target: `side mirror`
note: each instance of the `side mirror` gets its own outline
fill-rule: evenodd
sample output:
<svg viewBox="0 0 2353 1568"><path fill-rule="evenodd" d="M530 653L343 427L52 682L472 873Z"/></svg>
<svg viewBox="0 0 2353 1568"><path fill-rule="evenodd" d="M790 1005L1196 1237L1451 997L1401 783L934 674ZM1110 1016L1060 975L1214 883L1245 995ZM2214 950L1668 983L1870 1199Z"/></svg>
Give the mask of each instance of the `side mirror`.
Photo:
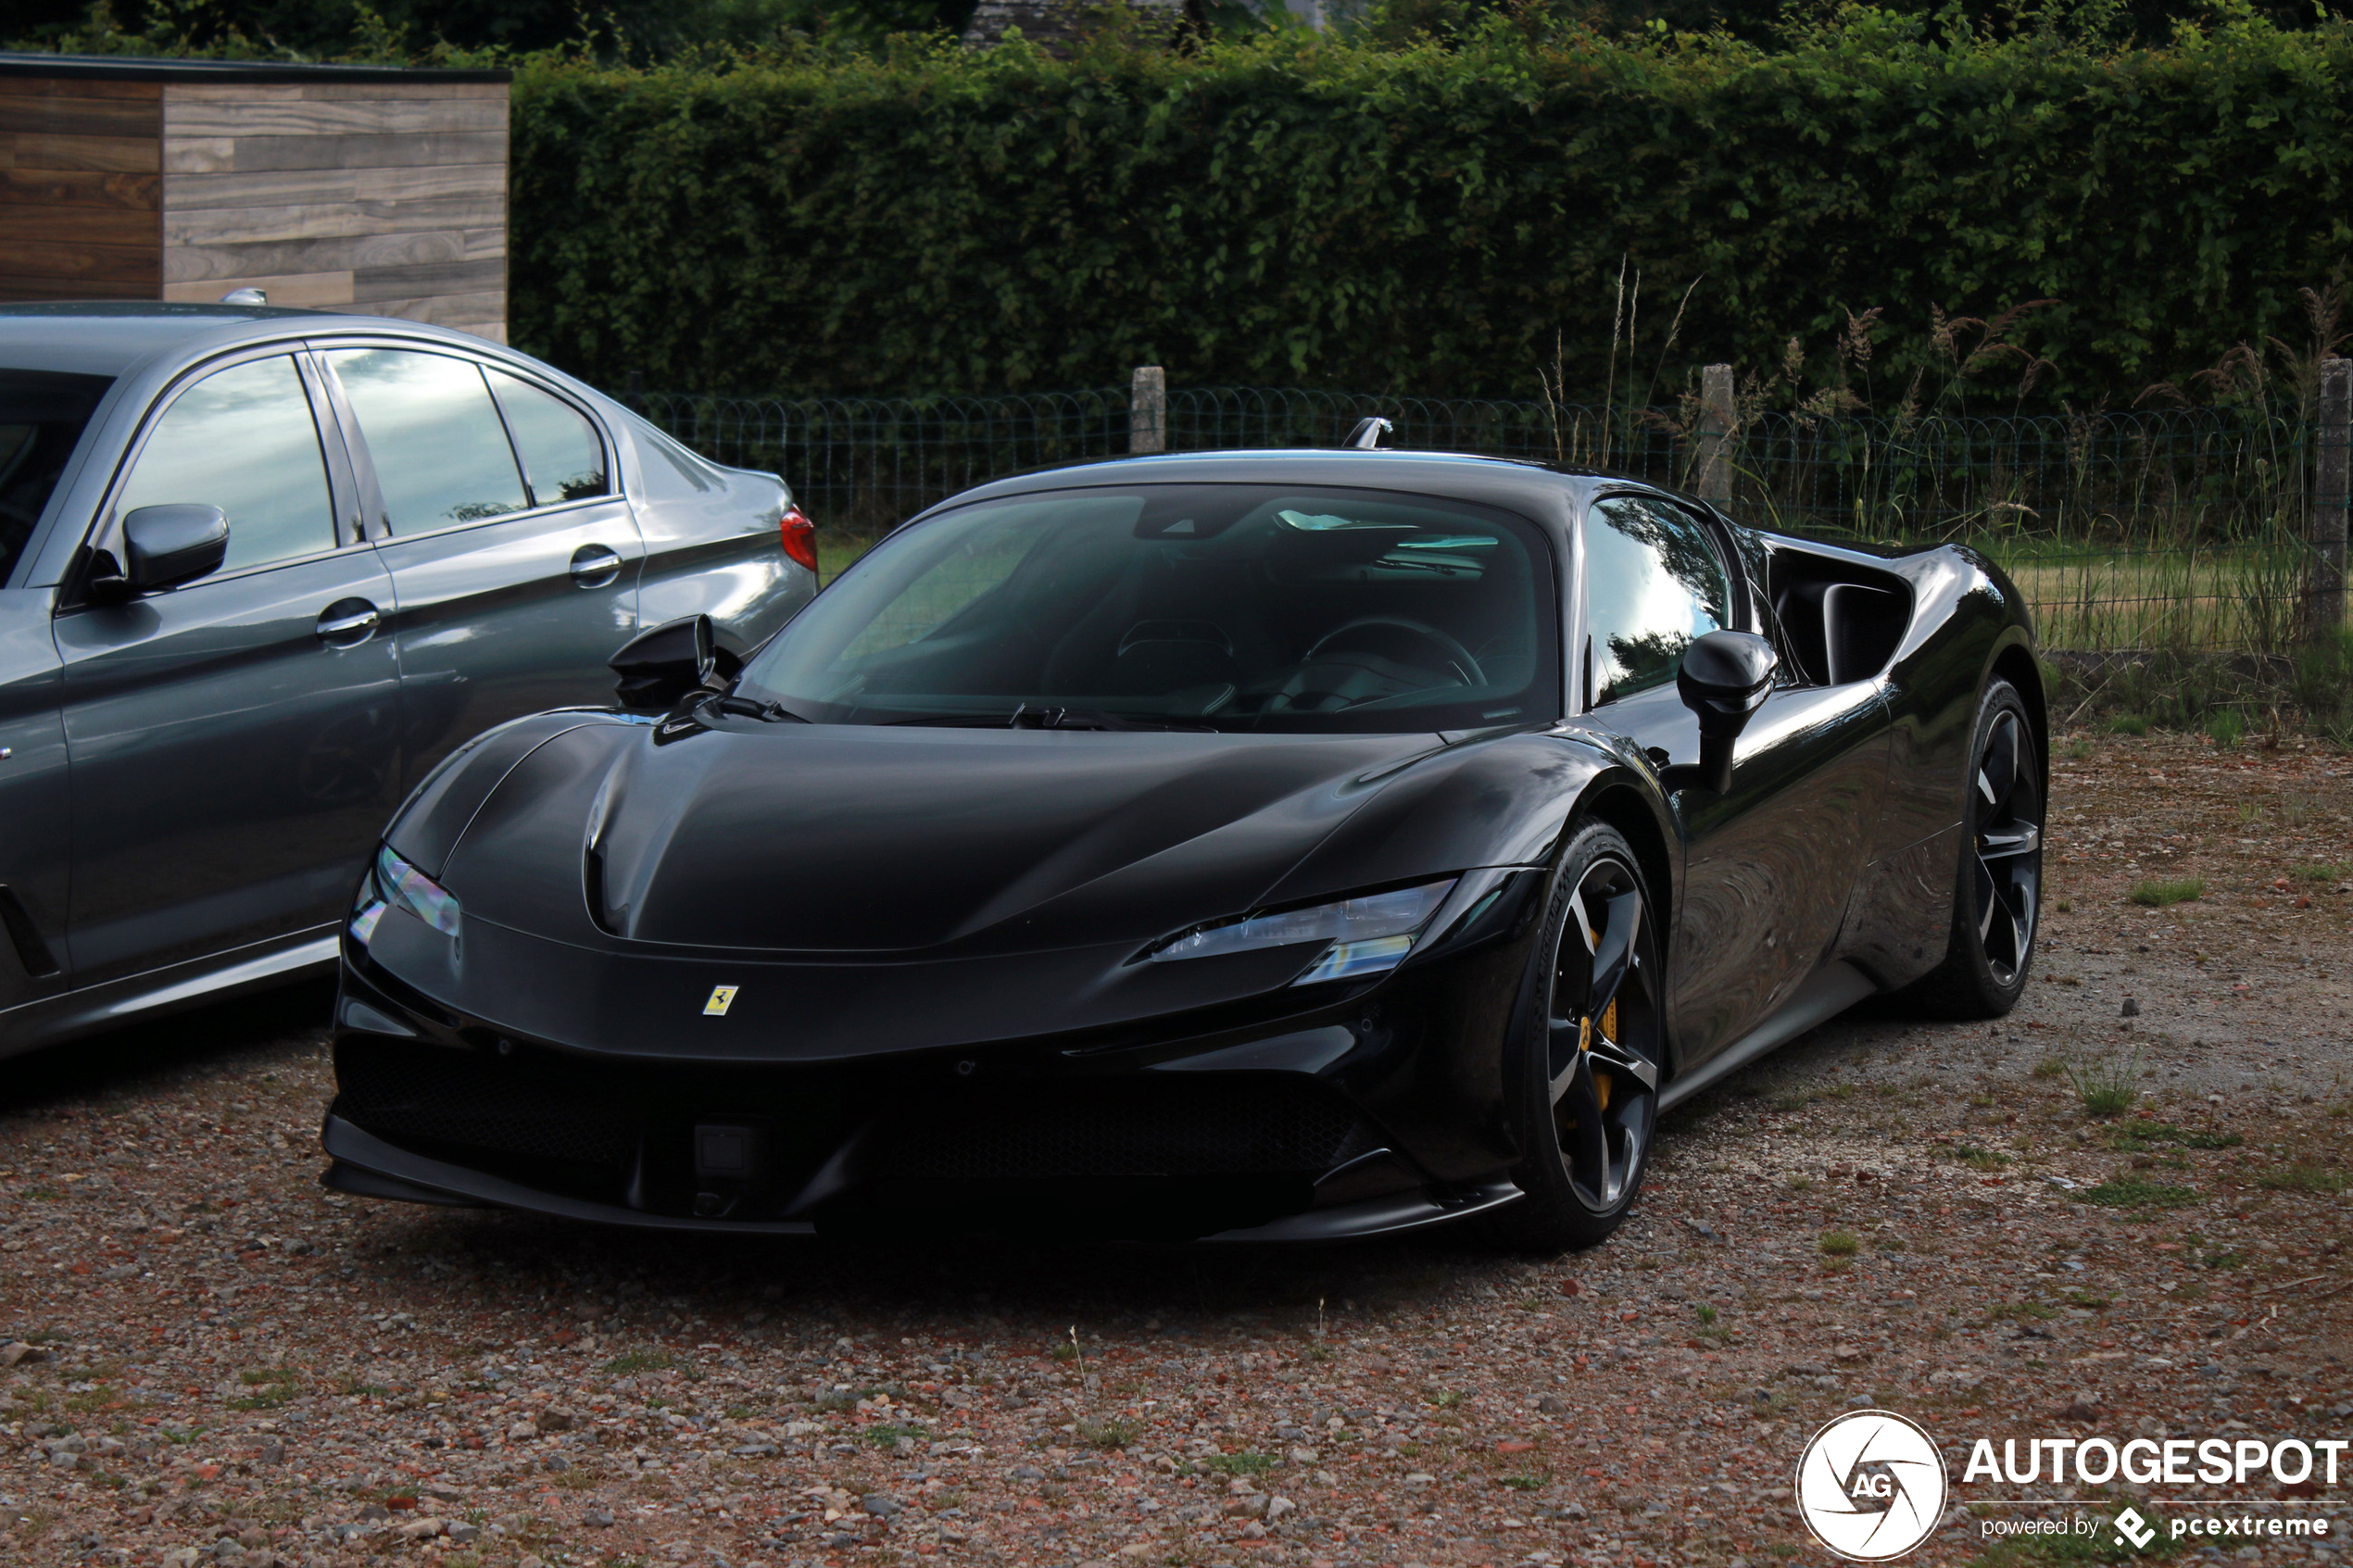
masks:
<svg viewBox="0 0 2353 1568"><path fill-rule="evenodd" d="M117 570L94 576L89 584L97 597L117 600L184 583L218 570L225 560L231 529L223 509L211 505L159 505L135 508L123 518L120 529L124 560Z"/></svg>
<svg viewBox="0 0 2353 1568"><path fill-rule="evenodd" d="M1769 694L1779 659L1770 642L1760 635L1734 631L1716 631L1696 638L1684 652L1678 678L1679 695L1698 719L1701 745L1698 767L1668 770L1679 777L1662 781L1671 787L1704 787L1721 794L1730 790L1735 741Z"/></svg>
<svg viewBox="0 0 2353 1568"><path fill-rule="evenodd" d="M703 613L661 624L634 637L607 661L621 678L615 689L619 705L625 709L658 712L671 709L719 671L719 652L711 618Z"/></svg>

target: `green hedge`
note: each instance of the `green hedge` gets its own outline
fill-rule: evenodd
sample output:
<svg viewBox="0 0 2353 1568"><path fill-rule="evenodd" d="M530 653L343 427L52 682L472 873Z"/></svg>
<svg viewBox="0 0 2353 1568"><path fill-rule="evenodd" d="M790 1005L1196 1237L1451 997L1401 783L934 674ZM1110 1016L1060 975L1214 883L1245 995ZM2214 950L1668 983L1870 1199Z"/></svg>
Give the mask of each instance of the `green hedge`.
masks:
<svg viewBox="0 0 2353 1568"><path fill-rule="evenodd" d="M1108 42L1066 63L1017 45L982 53L912 45L877 56L793 56L637 71L543 58L517 76L512 328L517 343L605 383L795 394L1099 385L1159 362L1181 383L1298 384L1530 397L1556 348L1573 396L1604 390L1622 262L1641 273L1636 395L1664 364L1663 396L1696 364L1726 358L1764 377L1801 338L1815 385L1843 377L1886 412L1919 375L1931 402L1977 337L1936 332L1936 315L1985 317L2041 299L2010 337L2041 359L2035 400L2116 404L2212 364L2235 343L2310 339L2299 289L2334 277L2353 234L2347 81L2353 26L2288 33L2240 19L2148 51L2044 36L1949 39L1919 20L1859 10L1771 54L1721 38L1617 43L1580 33L1532 40L1501 24L1448 46L1391 50L1309 36L1177 53ZM2016 395L2024 360L1988 353L1962 384L1981 410ZM1882 311L1869 360L1833 351L1849 313Z"/></svg>

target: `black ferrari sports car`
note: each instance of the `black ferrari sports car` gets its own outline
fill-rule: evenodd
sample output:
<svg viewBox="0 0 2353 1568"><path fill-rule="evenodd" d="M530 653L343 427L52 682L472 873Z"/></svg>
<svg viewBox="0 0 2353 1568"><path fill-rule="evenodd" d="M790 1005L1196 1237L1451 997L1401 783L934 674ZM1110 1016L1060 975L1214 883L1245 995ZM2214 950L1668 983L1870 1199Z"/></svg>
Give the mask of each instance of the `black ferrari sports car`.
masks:
<svg viewBox="0 0 2353 1568"><path fill-rule="evenodd" d="M934 508L881 542L766 643L738 657L696 619L648 631L617 654L618 707L544 712L480 734L423 781L388 828L345 929L325 1182L349 1193L706 1232L862 1234L963 1228L1061 1236L1291 1239L1365 1236L1478 1216L1504 1245L1553 1248L1601 1240L1633 1203L1663 1110L1875 992L1948 1018L1999 1015L2019 997L2035 943L2046 726L2029 614L2001 572L1962 547L1872 554L1762 533L1656 486L1521 462L1365 449L1164 456L1072 467L992 483Z"/></svg>

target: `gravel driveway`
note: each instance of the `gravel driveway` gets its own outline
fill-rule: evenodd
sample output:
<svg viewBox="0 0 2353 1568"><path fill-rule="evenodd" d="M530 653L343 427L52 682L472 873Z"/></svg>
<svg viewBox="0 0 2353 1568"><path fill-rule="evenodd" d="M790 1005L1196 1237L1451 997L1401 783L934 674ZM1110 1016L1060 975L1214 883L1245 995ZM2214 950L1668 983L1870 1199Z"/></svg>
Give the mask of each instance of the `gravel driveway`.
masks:
<svg viewBox="0 0 2353 1568"><path fill-rule="evenodd" d="M2152 1552L2344 1562L2353 1455L2336 1485L2053 1488L1961 1481L1975 1437L2353 1437L2353 1275L2347 1243L2353 765L2333 752L2153 737L2062 741L2050 838L2052 908L2029 1002L2001 1024L1932 1025L1859 1016L1826 1027L1668 1119L1642 1207L1608 1247L1550 1261L1496 1257L1448 1237L1301 1251L746 1244L618 1236L519 1217L372 1204L322 1192L314 1129L331 1087L315 987L182 1019L0 1066L0 1562L895 1564L1229 1565L1825 1562L1791 1499L1795 1458L1818 1424L1854 1405L1884 1405L1921 1422L1945 1447L1957 1505L1915 1562L2133 1560L2109 1535L1989 1545L1989 1522L2139 1505L2163 1524L2195 1494L2256 1517L2331 1518L2329 1537L2156 1543ZM2127 900L2134 884L2204 878L2199 897L2155 909ZM2078 1086L2132 1098L2116 1114L2087 1116Z"/></svg>

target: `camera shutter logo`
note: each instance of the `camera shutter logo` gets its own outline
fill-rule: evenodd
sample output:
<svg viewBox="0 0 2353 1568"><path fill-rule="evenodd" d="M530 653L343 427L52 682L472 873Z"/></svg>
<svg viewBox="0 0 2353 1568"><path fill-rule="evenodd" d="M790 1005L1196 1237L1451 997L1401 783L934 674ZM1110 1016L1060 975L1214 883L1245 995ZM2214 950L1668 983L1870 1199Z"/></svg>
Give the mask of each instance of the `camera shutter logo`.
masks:
<svg viewBox="0 0 2353 1568"><path fill-rule="evenodd" d="M1883 1562L1910 1552L1933 1532L1946 1508L1947 1478L1942 1456L1925 1431L1906 1418L1882 1410L1862 1410L1836 1418L1816 1433L1800 1460L1795 1486L1797 1503L1810 1531L1829 1550L1855 1562Z"/></svg>

